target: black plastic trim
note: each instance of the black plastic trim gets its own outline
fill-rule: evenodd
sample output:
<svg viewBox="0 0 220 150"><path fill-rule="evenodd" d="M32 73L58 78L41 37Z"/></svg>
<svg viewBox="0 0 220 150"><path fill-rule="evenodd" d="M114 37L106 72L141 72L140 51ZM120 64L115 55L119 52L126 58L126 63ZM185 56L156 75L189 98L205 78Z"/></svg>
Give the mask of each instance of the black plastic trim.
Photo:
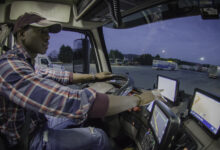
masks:
<svg viewBox="0 0 220 150"><path fill-rule="evenodd" d="M98 29L98 33L100 38L101 45L103 49L103 52L105 56L107 63L108 69L111 73L112 71L109 60L108 54L105 43L103 32L103 27L99 27Z"/></svg>

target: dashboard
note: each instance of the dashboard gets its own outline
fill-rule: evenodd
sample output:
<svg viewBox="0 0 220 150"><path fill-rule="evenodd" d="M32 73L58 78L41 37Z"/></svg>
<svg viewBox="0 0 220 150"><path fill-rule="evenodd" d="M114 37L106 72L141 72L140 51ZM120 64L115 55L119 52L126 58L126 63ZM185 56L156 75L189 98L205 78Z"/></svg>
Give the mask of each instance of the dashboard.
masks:
<svg viewBox="0 0 220 150"><path fill-rule="evenodd" d="M168 108L163 102L156 100L153 105L152 112L148 112L148 106L143 106L140 112L125 113L124 112L122 116L122 120L129 123L131 125L130 128L125 128L126 132L130 132L131 133L133 127L133 130L137 130L136 135L132 134L133 138L136 142L137 146L141 149L145 150L158 149L170 149L173 147L175 134L178 129L179 129L180 125L180 121L178 117L171 111Z"/></svg>
<svg viewBox="0 0 220 150"><path fill-rule="evenodd" d="M219 134L220 118L218 117L220 113L218 108L220 108L220 98L212 94L200 89L195 89L194 95L188 95L182 92L178 91L178 81L167 77L158 75L157 89L163 88L162 96L168 101L163 103L159 98L150 104L141 107L141 111L131 112L127 111L119 114L120 129L134 142L136 147L140 150L167 150L165 149L180 150L185 149L192 150L205 149L212 150L219 149L220 145ZM113 94L121 88L115 87L115 80L110 82L90 84L90 87L104 93ZM131 95L134 93L140 93L139 89L131 88L131 84L128 84L126 80L117 84L127 84L119 95ZM164 84L171 85L166 87ZM114 124L112 128L115 128Z"/></svg>
<svg viewBox="0 0 220 150"><path fill-rule="evenodd" d="M170 134L166 133L165 140L167 140L165 145L160 143L164 135L167 123L167 119L161 111L157 107L153 113L157 114L155 119L151 120L151 113L148 109L149 105L144 107L142 107L140 112L126 112L121 115L121 121L125 131L128 135L130 137L134 140L139 150L151 150L164 149L183 150L185 147L189 150L198 150L202 149L215 150L219 149L220 145L220 141L219 138L215 138L210 135L204 128L201 124L200 124L194 119L189 116L183 116L183 112L178 112L177 111L177 107L172 107L169 111L175 112L176 110L177 114L177 118L181 121L173 126L172 127L173 131L166 131L176 134ZM185 107L188 105L182 104L181 107Z"/></svg>

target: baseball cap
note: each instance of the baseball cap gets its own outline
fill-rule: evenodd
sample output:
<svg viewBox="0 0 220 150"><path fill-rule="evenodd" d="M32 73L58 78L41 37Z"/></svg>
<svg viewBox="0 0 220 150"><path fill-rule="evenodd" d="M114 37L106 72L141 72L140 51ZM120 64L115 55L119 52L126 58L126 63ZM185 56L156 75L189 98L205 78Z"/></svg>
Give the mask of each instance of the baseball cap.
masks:
<svg viewBox="0 0 220 150"><path fill-rule="evenodd" d="M29 25L34 27L47 28L48 28L50 33L57 33L61 31L61 24L47 20L47 19L35 13L25 13L25 14L19 17L15 23L13 31L14 34L18 32L18 31L22 29L26 26Z"/></svg>

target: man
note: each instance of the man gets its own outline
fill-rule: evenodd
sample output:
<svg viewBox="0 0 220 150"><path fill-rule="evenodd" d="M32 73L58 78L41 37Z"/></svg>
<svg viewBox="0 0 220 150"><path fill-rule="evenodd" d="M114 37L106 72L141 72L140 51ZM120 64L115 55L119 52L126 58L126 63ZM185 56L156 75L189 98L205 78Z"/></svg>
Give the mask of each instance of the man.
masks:
<svg viewBox="0 0 220 150"><path fill-rule="evenodd" d="M109 143L106 135L102 130L95 128L82 128L60 129L49 128L47 125L47 120L44 115L56 117L63 117L73 119L76 124L81 124L89 117L101 118L105 116L117 114L118 113L142 104L149 103L153 98L147 99L149 96L149 92L145 92L139 96L117 96L102 94L97 92L92 89L88 88L81 90L74 90L60 84L68 84L97 79L111 78L110 73L99 73L95 75L83 74L78 74L67 72L61 72L58 74L54 72L45 72L41 74L36 74L34 68L34 59L38 53L44 54L48 48L49 32L56 33L61 30L61 25L51 22L36 14L25 13L17 19L14 28L14 32L16 43L15 47L0 58L0 130L7 140L11 148L23 142L24 137L23 126L28 127L28 129L25 129L29 137L31 137L29 149L34 150L48 149L57 150L82 150L86 149L103 150L109 149ZM31 124L27 126L28 119Z"/></svg>

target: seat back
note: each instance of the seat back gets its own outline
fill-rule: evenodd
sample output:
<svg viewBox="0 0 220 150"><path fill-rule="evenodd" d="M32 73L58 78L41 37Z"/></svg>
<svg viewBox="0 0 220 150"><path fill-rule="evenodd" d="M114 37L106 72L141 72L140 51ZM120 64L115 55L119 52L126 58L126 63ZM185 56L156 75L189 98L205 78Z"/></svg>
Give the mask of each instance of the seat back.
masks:
<svg viewBox="0 0 220 150"><path fill-rule="evenodd" d="M0 134L0 146L1 150L8 150L6 148L6 144L4 139L3 136L2 138Z"/></svg>

